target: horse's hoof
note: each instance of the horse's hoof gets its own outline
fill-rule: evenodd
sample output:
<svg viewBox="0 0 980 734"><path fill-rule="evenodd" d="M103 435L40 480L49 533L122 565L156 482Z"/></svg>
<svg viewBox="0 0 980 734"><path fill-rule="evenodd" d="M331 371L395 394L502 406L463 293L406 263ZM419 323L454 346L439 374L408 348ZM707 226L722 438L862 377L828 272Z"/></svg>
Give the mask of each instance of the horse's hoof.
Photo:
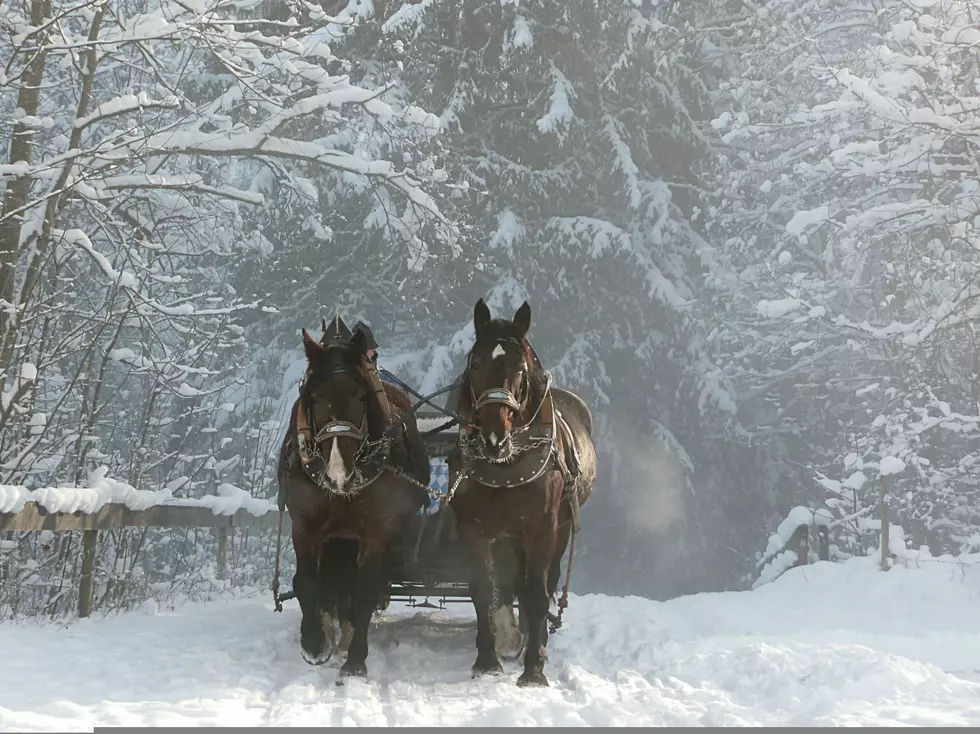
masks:
<svg viewBox="0 0 980 734"><path fill-rule="evenodd" d="M549 683L543 672L530 673L525 672L517 679L517 685L520 687L549 687Z"/></svg>
<svg viewBox="0 0 980 734"><path fill-rule="evenodd" d="M474 678L485 675L497 676L503 674L503 669L499 660L495 660L486 662L478 659L472 668L472 678Z"/></svg>
<svg viewBox="0 0 980 734"><path fill-rule="evenodd" d="M366 678L367 674L367 668L366 663L355 663L349 660L340 668L339 675L343 678L348 678L352 677L361 678Z"/></svg>
<svg viewBox="0 0 980 734"><path fill-rule="evenodd" d="M308 664L316 666L323 665L331 659L333 651L328 648L324 649L317 653L312 652L301 646L301 653L303 658Z"/></svg>

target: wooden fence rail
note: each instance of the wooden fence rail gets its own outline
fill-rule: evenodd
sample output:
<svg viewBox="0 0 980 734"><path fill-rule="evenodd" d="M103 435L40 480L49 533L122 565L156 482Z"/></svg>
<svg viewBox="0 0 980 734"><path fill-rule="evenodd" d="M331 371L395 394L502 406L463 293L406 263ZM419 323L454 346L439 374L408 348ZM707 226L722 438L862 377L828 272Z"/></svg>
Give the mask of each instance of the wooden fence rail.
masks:
<svg viewBox="0 0 980 734"><path fill-rule="evenodd" d="M83 531L82 565L79 589L78 615L83 618L91 615L94 596L94 575L99 537L99 531L129 527L180 528L215 528L218 532L217 567L219 578L224 578L227 565L227 554L230 530L236 528L273 529L277 527L279 516L276 510L257 516L242 510L229 515L217 515L211 509L197 505L170 504L155 506L142 510L132 510L121 504L106 504L96 513L52 513L36 503L27 503L18 513L0 513L0 532ZM290 527L288 512L283 517L283 533L288 535Z"/></svg>

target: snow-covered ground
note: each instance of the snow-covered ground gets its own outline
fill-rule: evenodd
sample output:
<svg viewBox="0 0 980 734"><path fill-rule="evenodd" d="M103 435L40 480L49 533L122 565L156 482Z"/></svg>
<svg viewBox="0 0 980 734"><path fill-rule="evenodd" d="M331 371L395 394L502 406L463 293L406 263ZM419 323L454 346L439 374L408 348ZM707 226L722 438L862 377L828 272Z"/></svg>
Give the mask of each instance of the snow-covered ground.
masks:
<svg viewBox="0 0 980 734"><path fill-rule="evenodd" d="M153 610L62 625L26 623L0 625L0 730L88 730L97 725L755 725L980 725L980 568L945 559L925 559L919 567L877 572L872 559L799 568L752 592L703 594L657 603L638 598L572 597L564 629L550 639L550 690L517 689L515 663L500 678L471 680L468 673L475 654L470 608L421 613L394 606L373 629L369 679L337 687L335 661L316 669L301 661L298 645L298 607L291 601L282 615L273 614L267 598L189 605L174 611Z"/></svg>

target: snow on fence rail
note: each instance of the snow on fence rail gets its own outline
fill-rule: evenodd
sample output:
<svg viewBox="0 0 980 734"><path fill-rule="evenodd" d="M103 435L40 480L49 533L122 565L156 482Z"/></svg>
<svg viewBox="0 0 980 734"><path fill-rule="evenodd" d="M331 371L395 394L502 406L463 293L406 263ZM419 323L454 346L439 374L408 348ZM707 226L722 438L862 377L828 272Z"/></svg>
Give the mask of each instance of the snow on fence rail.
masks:
<svg viewBox="0 0 980 734"><path fill-rule="evenodd" d="M277 505L267 500L257 499L230 485L220 485L216 495L190 499L176 499L165 493L141 492L127 485L102 479L91 488L44 488L32 491L18 486L0 485L0 532L83 531L82 561L78 608L79 617L91 616L94 597L94 575L100 531L128 527L183 528L215 528L218 533L217 565L218 577L223 578L226 570L229 535L232 528L268 529L278 527L279 515ZM283 517L284 532L289 532L289 520L287 512Z"/></svg>
<svg viewBox="0 0 980 734"><path fill-rule="evenodd" d="M799 505L793 509L770 537L766 551L756 564L759 574L751 588L756 588L777 578L791 568L807 564L809 560L810 534L811 527L816 526L818 541L818 557L820 561L829 560L829 538L828 529L831 519L830 514L825 510L814 511Z"/></svg>

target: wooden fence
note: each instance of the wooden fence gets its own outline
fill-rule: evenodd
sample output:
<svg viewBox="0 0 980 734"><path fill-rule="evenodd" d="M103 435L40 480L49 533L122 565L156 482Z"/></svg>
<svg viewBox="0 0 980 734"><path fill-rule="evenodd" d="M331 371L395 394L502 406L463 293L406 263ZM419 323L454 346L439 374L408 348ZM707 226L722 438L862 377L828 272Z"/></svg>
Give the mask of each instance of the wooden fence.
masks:
<svg viewBox="0 0 980 734"><path fill-rule="evenodd" d="M811 539L811 524L799 524L790 537L783 545L771 553L765 555L756 563L756 584L764 568L778 556L788 550L796 553L796 559L792 566L784 568L775 576L768 579L767 583L773 581L791 568L809 564ZM828 561L830 557L829 529L825 525L816 526L817 544L817 558L821 561Z"/></svg>
<svg viewBox="0 0 980 734"><path fill-rule="evenodd" d="M218 533L217 564L218 577L223 578L226 572L229 536L232 528L275 529L278 523L279 513L275 510L259 516L240 510L231 515L217 515L206 507L176 504L154 506L137 512L119 504L106 504L96 513L51 513L37 503L27 503L18 513L0 513L0 532L81 531L83 535L82 562L79 590L78 617L89 617L92 611L95 585L94 575L99 537L99 531L129 527L180 528L215 528ZM283 533L288 537L290 528L288 513L283 514Z"/></svg>

